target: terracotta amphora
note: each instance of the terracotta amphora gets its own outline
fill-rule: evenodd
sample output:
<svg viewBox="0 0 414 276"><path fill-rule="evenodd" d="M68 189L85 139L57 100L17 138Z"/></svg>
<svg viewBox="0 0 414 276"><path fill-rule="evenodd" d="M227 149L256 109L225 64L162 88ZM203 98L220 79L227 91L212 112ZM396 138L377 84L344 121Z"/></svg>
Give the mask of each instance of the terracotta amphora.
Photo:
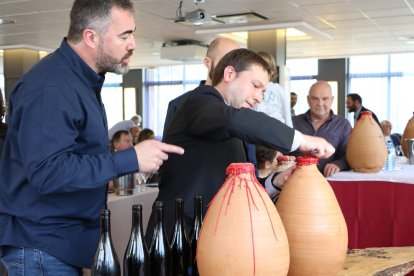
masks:
<svg viewBox="0 0 414 276"><path fill-rule="evenodd" d="M226 171L228 177L209 205L201 230L198 244L196 257L200 275L205 276L218 275L222 276L259 275L286 275L289 267L289 248L286 233L280 218L273 203L264 189L257 180L254 174L254 166L249 163L234 163L229 165Z"/></svg>
<svg viewBox="0 0 414 276"><path fill-rule="evenodd" d="M406 139L410 139L414 138L414 114L413 112L413 117L409 120L404 130L403 134L401 138L401 144L404 155L408 158L407 145L405 138Z"/></svg>
<svg viewBox="0 0 414 276"><path fill-rule="evenodd" d="M355 171L358 172L368 173L380 171L384 166L387 159L388 152L384 137L380 127L375 121L372 116L372 112L365 111L361 113L361 117L357 122L350 135L346 150L346 159L351 168Z"/></svg>
<svg viewBox="0 0 414 276"><path fill-rule="evenodd" d="M317 168L317 157L303 156L296 158L297 166L292 174L288 179L276 203L276 207L279 213L287 233L290 251L290 266L288 275L335 275L342 267L346 256L348 241L347 226L341 210L334 193L330 185Z"/></svg>

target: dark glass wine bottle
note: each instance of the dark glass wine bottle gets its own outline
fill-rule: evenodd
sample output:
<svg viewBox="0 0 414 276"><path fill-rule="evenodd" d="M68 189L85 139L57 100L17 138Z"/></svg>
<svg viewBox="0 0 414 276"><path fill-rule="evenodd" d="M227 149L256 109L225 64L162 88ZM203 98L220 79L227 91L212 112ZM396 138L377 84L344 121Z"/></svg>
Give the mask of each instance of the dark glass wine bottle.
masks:
<svg viewBox="0 0 414 276"><path fill-rule="evenodd" d="M160 201L155 201L154 206L153 212L155 212L155 226L150 248L150 270L151 276L172 276L172 268L171 249L165 231L163 223L163 203Z"/></svg>
<svg viewBox="0 0 414 276"><path fill-rule="evenodd" d="M191 238L192 257L193 261L192 260L193 265L192 272L194 276L198 276L199 275L198 270L196 259L197 244L202 224L203 216L203 212L202 205L203 203L202 196L200 195L194 197L194 220Z"/></svg>
<svg viewBox="0 0 414 276"><path fill-rule="evenodd" d="M184 200L181 198L177 198L176 201L175 219L175 223L173 235L171 244L172 262L172 271L174 276L185 276L192 275L192 262L191 245L188 238L185 225L184 218Z"/></svg>
<svg viewBox="0 0 414 276"><path fill-rule="evenodd" d="M142 204L134 204L132 207L132 228L130 237L129 242L124 255L123 266L123 276L150 276L150 271L149 256L147 247L145 241L143 232L142 217Z"/></svg>
<svg viewBox="0 0 414 276"><path fill-rule="evenodd" d="M91 271L91 276L120 276L121 274L120 264L111 239L110 220L110 210L106 209L102 209L100 216L100 237L97 249L94 257L93 264Z"/></svg>

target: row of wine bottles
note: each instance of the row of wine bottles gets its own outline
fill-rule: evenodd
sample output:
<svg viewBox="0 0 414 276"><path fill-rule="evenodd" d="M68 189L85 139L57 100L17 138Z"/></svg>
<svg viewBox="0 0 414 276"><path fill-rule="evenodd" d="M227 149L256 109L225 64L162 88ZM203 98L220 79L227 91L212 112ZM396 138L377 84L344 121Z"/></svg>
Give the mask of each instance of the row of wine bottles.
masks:
<svg viewBox="0 0 414 276"><path fill-rule="evenodd" d="M175 222L174 230L170 245L169 241L166 235L163 223L163 203L160 201L154 201L153 210L155 214L155 223L154 232L149 250L148 250L144 237L142 221L142 205L136 204L132 206L132 227L130 239L124 255L123 264L123 272L125 276L149 276L168 276L172 275L176 276L199 275L197 265L195 259L197 244L202 222L202 196L195 196L194 201L194 220L191 238L188 237L184 220L184 201L181 197L176 199ZM107 276L117 276L121 275L120 263L112 243L110 231L110 212L107 208L101 211L101 227L100 238L95 256L93 262L92 275Z"/></svg>

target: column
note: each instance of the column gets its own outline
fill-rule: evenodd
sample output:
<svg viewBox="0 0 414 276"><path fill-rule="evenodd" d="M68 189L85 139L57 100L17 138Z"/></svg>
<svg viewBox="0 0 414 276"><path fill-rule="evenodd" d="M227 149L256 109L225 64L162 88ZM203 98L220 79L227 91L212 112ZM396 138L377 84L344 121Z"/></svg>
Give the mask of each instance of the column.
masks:
<svg viewBox="0 0 414 276"><path fill-rule="evenodd" d="M39 52L35 50L23 49L8 49L4 51L4 67L5 89L5 95L6 99L8 99L14 87L18 81L33 65L39 61Z"/></svg>
<svg viewBox="0 0 414 276"><path fill-rule="evenodd" d="M338 86L338 94L337 98L338 108L338 115L346 117L346 99L348 64L348 59L344 58L338 59L322 59L318 60L318 74L317 79L319 80L332 81L336 81Z"/></svg>
<svg viewBox="0 0 414 276"><path fill-rule="evenodd" d="M136 94L136 114L143 116L143 101L142 103L143 96L142 85L143 87L142 70L143 69L131 69L128 73L123 76L123 81L122 85L123 89L128 88L135 88ZM130 118L125 118L128 119Z"/></svg>
<svg viewBox="0 0 414 276"><path fill-rule="evenodd" d="M286 52L286 29L278 29L276 30L251 31L248 34L247 48L256 52L263 51L268 53L272 55L275 59L277 68L279 72L278 77L273 81L279 83L283 86L288 83L285 79Z"/></svg>

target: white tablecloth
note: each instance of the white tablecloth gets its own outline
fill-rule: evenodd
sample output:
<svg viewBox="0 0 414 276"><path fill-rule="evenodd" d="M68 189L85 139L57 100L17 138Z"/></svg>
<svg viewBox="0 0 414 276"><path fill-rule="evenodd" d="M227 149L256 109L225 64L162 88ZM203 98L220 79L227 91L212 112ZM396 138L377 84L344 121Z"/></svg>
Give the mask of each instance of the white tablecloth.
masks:
<svg viewBox="0 0 414 276"><path fill-rule="evenodd" d="M414 184L414 165L408 164L407 158L403 157L397 157L396 163L394 171L388 171L382 170L376 173L362 173L351 171L347 171L339 172L332 176L327 178L328 180L337 181L381 181L401 183Z"/></svg>
<svg viewBox="0 0 414 276"><path fill-rule="evenodd" d="M148 187L140 187L135 189L133 195L123 196L118 196L114 194L110 194L108 198L108 207L111 212L111 230L112 240L120 262L122 267L123 258L129 239L131 230L132 218L132 204L143 204L143 229L145 234L153 203L158 194L158 188Z"/></svg>
<svg viewBox="0 0 414 276"><path fill-rule="evenodd" d="M153 203L158 195L158 188L142 186L141 185L134 189L134 195L123 196L119 196L115 194L110 194L108 197L108 207L111 212L111 234L113 243L121 265L121 270L123 270L123 258L129 240L132 221L132 204L143 204L143 229L145 234ZM83 269L83 276L90 276L92 272L88 269Z"/></svg>

